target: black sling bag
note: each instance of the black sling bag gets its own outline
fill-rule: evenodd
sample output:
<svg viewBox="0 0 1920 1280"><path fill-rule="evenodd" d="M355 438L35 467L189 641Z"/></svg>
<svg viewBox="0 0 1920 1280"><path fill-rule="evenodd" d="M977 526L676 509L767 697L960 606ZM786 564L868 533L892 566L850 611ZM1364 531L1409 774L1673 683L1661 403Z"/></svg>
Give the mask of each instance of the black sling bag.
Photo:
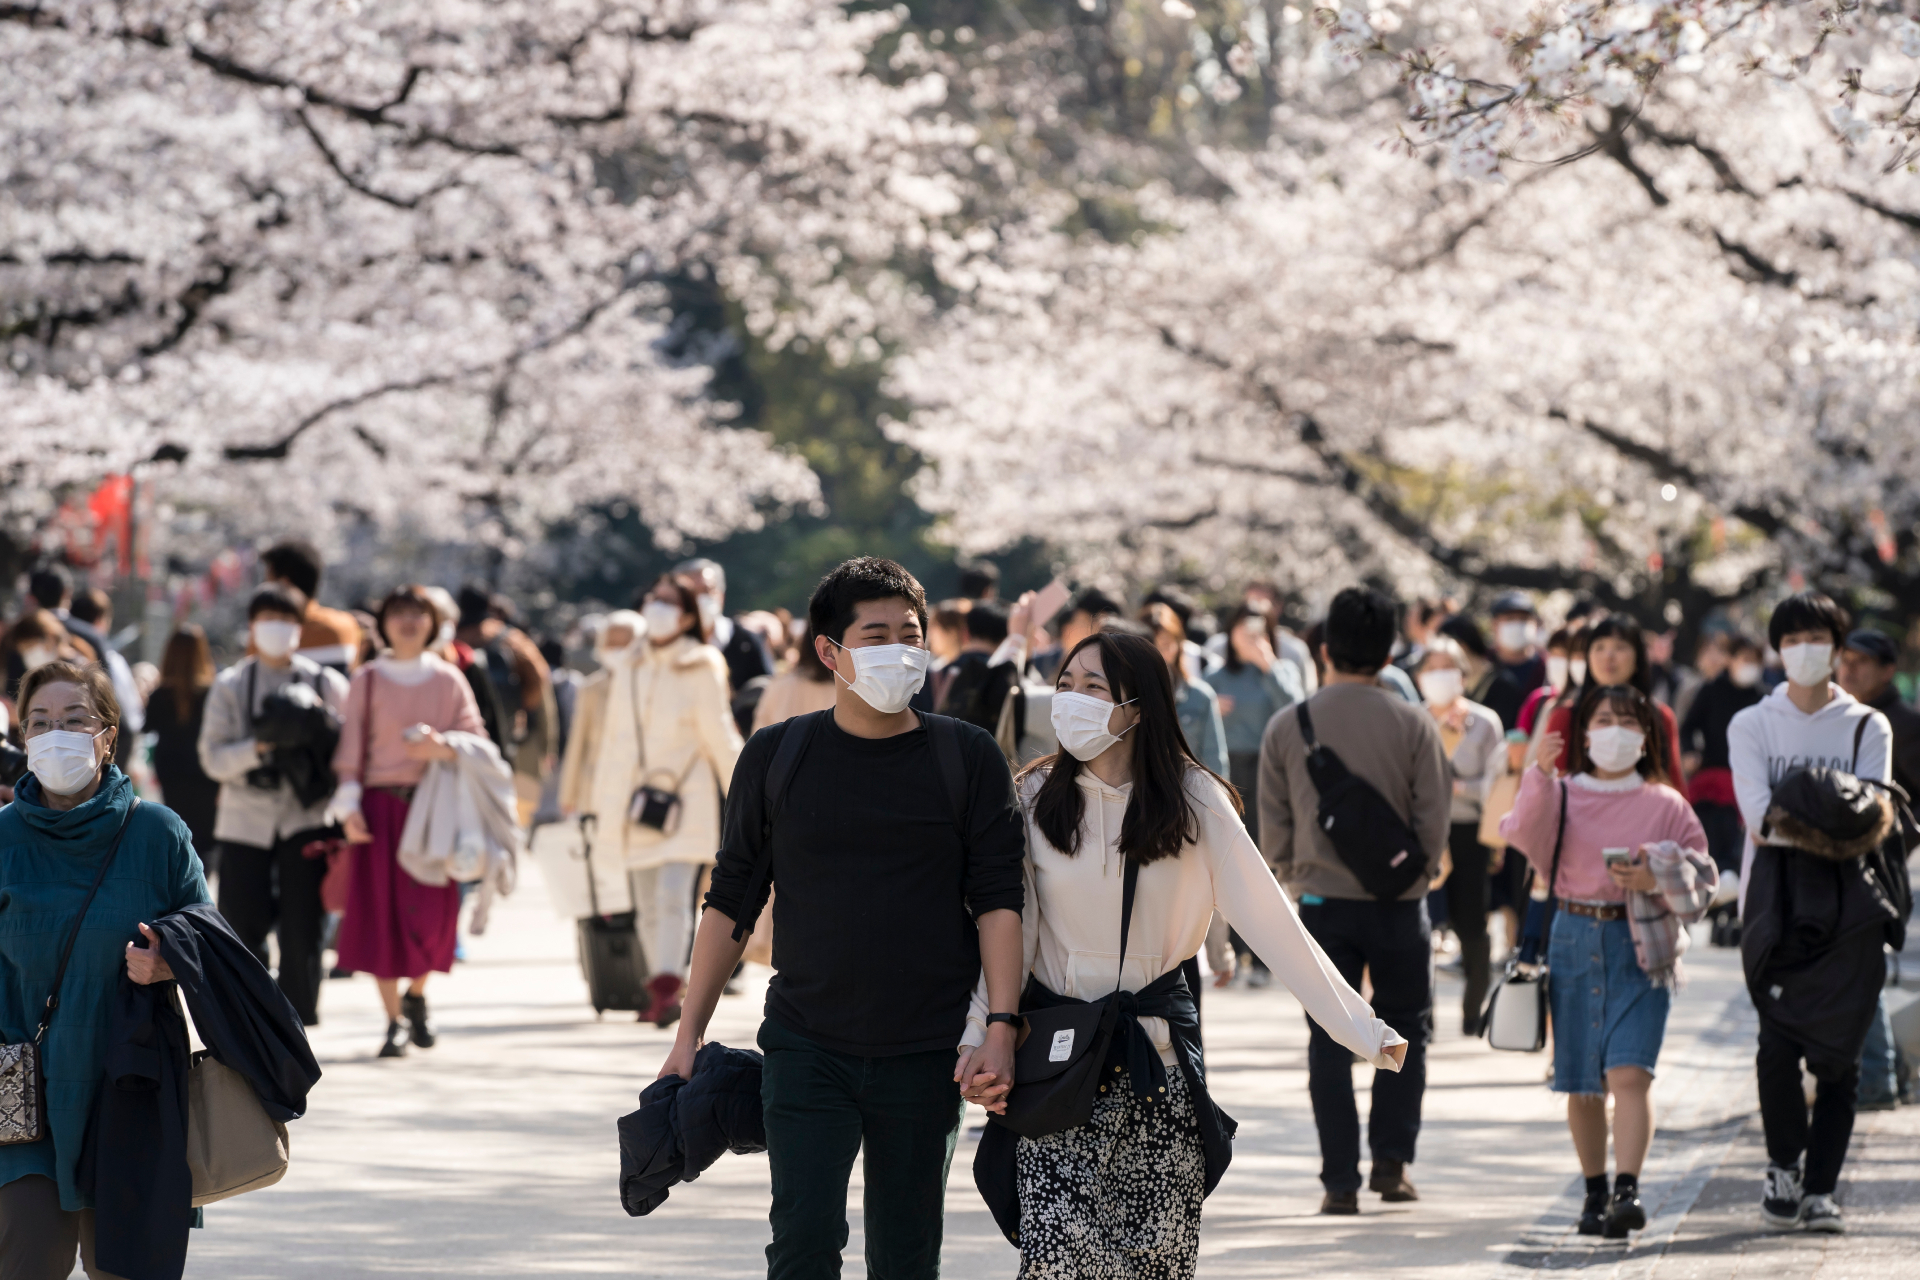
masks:
<svg viewBox="0 0 1920 1280"><path fill-rule="evenodd" d="M1382 901L1398 900L1425 874L1427 859L1416 835L1375 787L1351 772L1334 752L1317 742L1306 701L1297 705L1297 718L1307 752L1306 767L1318 795L1317 821L1340 857L1367 893Z"/></svg>

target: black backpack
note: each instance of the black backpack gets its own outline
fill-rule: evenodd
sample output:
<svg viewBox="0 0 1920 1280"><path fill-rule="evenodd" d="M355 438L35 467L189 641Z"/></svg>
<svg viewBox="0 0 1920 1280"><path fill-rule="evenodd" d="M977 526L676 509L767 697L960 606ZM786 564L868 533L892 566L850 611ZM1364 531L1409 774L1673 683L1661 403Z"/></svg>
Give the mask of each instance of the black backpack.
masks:
<svg viewBox="0 0 1920 1280"><path fill-rule="evenodd" d="M1427 858L1415 834L1374 786L1350 772L1336 754L1316 741L1306 701L1297 706L1298 721L1307 752L1306 767L1318 794L1317 821L1340 857L1370 895L1384 901L1397 900L1425 874Z"/></svg>

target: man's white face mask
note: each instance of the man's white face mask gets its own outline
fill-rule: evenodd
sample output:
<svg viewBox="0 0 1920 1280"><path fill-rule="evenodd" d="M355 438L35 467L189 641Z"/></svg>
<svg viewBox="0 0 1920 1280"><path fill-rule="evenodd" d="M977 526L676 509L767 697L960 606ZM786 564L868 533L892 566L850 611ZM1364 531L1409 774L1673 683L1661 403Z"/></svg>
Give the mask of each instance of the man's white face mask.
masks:
<svg viewBox="0 0 1920 1280"><path fill-rule="evenodd" d="M931 656L928 650L914 645L892 644L850 649L833 641L843 654L851 656L856 678L850 681L836 671L836 676L875 710L884 714L895 714L905 709L924 683Z"/></svg>

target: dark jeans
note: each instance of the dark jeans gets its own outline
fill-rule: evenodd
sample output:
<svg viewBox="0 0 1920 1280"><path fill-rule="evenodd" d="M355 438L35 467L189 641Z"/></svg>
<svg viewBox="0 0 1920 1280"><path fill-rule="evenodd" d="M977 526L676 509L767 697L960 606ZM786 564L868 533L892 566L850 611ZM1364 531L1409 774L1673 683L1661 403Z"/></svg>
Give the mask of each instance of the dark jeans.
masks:
<svg viewBox="0 0 1920 1280"><path fill-rule="evenodd" d="M1462 1003L1463 1032L1469 1035L1476 1034L1489 985L1489 962L1490 946L1487 927L1490 888L1488 871L1489 851L1478 840L1478 822L1464 822L1451 825L1449 839L1452 869L1444 888L1448 923L1460 943L1465 985Z"/></svg>
<svg viewBox="0 0 1920 1280"><path fill-rule="evenodd" d="M321 977L321 945L326 915L319 892L327 867L325 858L307 859L300 852L314 833L298 833L266 849L233 842L222 842L218 910L263 965L268 964L267 934L277 929L279 952L278 985L307 1026L318 1025L317 1000Z"/></svg>
<svg viewBox="0 0 1920 1280"><path fill-rule="evenodd" d="M1717 868L1723 872L1740 870L1745 840L1745 827L1736 806L1703 802L1692 805L1708 841L1708 851Z"/></svg>
<svg viewBox="0 0 1920 1280"><path fill-rule="evenodd" d="M1833 1194L1851 1137L1860 1073L1858 1062L1835 1062L1806 1058L1806 1066L1818 1082L1810 1123L1800 1065L1806 1054L1804 1045L1763 1020L1760 1025L1756 1063L1759 1099L1769 1160L1775 1165L1793 1168L1806 1153L1803 1187L1808 1194Z"/></svg>
<svg viewBox="0 0 1920 1280"><path fill-rule="evenodd" d="M1371 970L1374 1013L1409 1042L1401 1072L1375 1072L1367 1140L1373 1160L1414 1161L1425 1081L1425 1051L1431 1035L1433 1006L1431 932L1424 901L1329 900L1299 905L1299 917L1349 984L1359 990L1363 967ZM1309 1018L1309 1088L1323 1159L1321 1179L1328 1192L1357 1191L1363 1182L1359 1171L1360 1133L1352 1079L1353 1055Z"/></svg>
<svg viewBox="0 0 1920 1280"><path fill-rule="evenodd" d="M951 1049L870 1059L833 1052L769 1018L762 1025L757 1042L764 1053L762 1096L772 1178L772 1242L767 1249L769 1280L827 1280L841 1276L841 1255L850 1234L845 1209L853 1158L864 1149L864 1229L869 1280L934 1280L939 1276L944 1195L963 1107L953 1075L957 1054Z"/></svg>

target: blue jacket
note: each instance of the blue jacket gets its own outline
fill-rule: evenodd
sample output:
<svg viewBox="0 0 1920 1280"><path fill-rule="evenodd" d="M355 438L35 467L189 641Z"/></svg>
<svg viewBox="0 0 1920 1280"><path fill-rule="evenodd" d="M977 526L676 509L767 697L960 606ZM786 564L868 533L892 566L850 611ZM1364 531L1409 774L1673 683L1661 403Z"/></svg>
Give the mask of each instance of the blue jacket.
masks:
<svg viewBox="0 0 1920 1280"><path fill-rule="evenodd" d="M1177 719L1190 748L1199 763L1222 777L1228 776L1229 764L1224 727L1216 694L1205 681L1181 681L1174 687Z"/></svg>
<svg viewBox="0 0 1920 1280"><path fill-rule="evenodd" d="M209 902L202 867L183 820L160 804L142 803L130 821L121 848L81 927L44 1048L50 1138L36 1143L0 1146L0 1185L33 1174L56 1181L63 1210L94 1207L76 1184L75 1173L94 1100L104 1077L109 1021L127 942L138 937L138 925L192 904ZM110 763L94 797L64 813L45 807L37 779L26 774L16 786L16 800L0 810L0 1033L9 1043L31 1038L50 991L62 943L133 798L131 783Z"/></svg>
<svg viewBox="0 0 1920 1280"><path fill-rule="evenodd" d="M667 1199L672 1184L693 1181L727 1151L746 1155L767 1149L761 1098L762 1054L713 1043L702 1048L696 1056L692 1080L670 1075L651 1084L640 1095L641 1108L617 1121L621 1163L620 1186L622 1205L631 1216L645 1216Z"/></svg>

